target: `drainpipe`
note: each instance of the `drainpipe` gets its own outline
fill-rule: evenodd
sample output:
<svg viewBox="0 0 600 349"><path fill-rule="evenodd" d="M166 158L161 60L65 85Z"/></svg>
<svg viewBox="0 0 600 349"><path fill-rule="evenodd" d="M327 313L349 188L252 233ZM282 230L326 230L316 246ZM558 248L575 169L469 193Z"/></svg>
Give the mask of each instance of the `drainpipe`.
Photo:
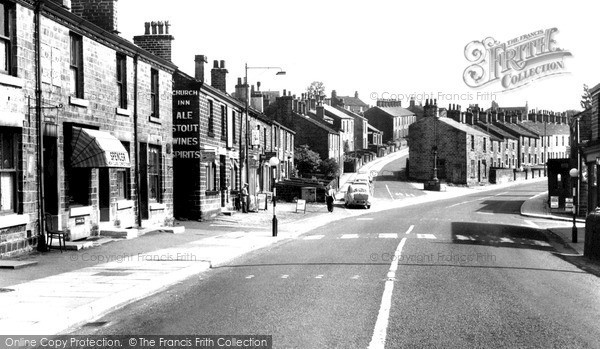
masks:
<svg viewBox="0 0 600 349"><path fill-rule="evenodd" d="M44 0L38 0L36 3L34 17L35 15L35 59L36 71L35 73L36 85L35 89L37 133L38 138L37 143L38 165L38 216L39 226L38 243L37 247L38 251L47 251L45 235L45 219L44 215L45 211L44 202L44 176L43 143L43 133L42 106L42 93L41 70L41 11L44 4Z"/></svg>
<svg viewBox="0 0 600 349"><path fill-rule="evenodd" d="M134 57L134 109L133 113L134 131L134 161L135 183L136 190L137 212L137 219L136 219L138 228L141 228L142 224L140 186L139 156L138 131L138 64L139 54L135 54Z"/></svg>

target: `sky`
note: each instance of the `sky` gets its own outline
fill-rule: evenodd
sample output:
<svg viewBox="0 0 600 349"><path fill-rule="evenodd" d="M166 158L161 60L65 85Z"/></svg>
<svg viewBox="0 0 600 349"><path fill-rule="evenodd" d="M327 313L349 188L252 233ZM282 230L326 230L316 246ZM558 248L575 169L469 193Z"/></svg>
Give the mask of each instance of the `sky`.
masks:
<svg viewBox="0 0 600 349"><path fill-rule="evenodd" d="M418 103L428 98L435 99L440 107L458 103L463 109L472 103L487 108L494 99L500 106L523 106L560 112L570 109L581 110L580 102L584 84L593 87L600 82L600 48L592 34L599 7L595 1L520 1L508 0L497 2L467 1L399 1L373 0L367 1L309 0L300 1L246 0L203 1L199 0L118 0L119 34L129 40L144 33L144 22L167 20L171 22L170 33L174 36L172 60L183 72L194 75L194 55L207 55L210 69L214 60L225 60L228 72L227 91L233 93L237 78L245 76L244 65L252 67L281 67L287 75L274 75L277 70L248 69L248 79L251 84L261 81L261 90L287 90L298 96L314 81L323 81L328 97L334 89L338 96L358 95L366 104L375 105L377 98L399 99L407 107L412 94ZM522 36L556 27L553 46L571 54L559 59L563 65L547 71L562 73L536 79L546 73L537 73L526 85L510 90L499 81L493 81L484 87L474 88L467 85L463 76L467 68L473 64L465 57L465 48L470 42L493 38L500 44ZM519 71L509 69L506 74L515 77Z"/></svg>

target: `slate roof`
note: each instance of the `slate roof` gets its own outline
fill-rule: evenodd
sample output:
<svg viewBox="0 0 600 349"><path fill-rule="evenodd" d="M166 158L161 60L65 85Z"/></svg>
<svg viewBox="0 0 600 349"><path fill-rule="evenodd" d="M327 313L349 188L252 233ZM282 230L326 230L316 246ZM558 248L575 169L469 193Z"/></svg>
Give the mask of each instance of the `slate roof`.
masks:
<svg viewBox="0 0 600 349"><path fill-rule="evenodd" d="M379 109L384 112L391 116L396 117L414 116L416 114L405 108L401 107L381 107L377 106L372 108L374 108Z"/></svg>
<svg viewBox="0 0 600 349"><path fill-rule="evenodd" d="M368 130L373 131L378 133L382 133L384 132L376 128L370 124L368 124Z"/></svg>
<svg viewBox="0 0 600 349"><path fill-rule="evenodd" d="M295 117L300 118L316 125L330 133L339 134L341 134L337 131L330 127L325 124L325 122L322 122L311 117L310 113L309 111L309 115L305 116L305 115L294 114ZM318 115L314 114L312 115L315 117Z"/></svg>
<svg viewBox="0 0 600 349"><path fill-rule="evenodd" d="M341 119L353 119L352 117L334 107L324 104L323 106L326 113L329 113L336 117L340 118Z"/></svg>
<svg viewBox="0 0 600 349"><path fill-rule="evenodd" d="M518 135L520 138L521 136L539 138L538 134L531 131L529 131L523 127L519 126L518 124L497 122L493 124L504 130L510 133Z"/></svg>
<svg viewBox="0 0 600 349"><path fill-rule="evenodd" d="M368 108L370 106L369 105L363 102L360 98L352 96L337 96L338 99L342 99L345 106L356 106Z"/></svg>
<svg viewBox="0 0 600 349"><path fill-rule="evenodd" d="M566 124L562 124L546 123L546 127L544 127L544 123L535 122L529 121L524 121L519 125L525 128L540 135L540 136L547 135L570 135L570 127Z"/></svg>
<svg viewBox="0 0 600 349"><path fill-rule="evenodd" d="M517 137L510 133L509 133L493 124L489 123L483 123L479 122L478 125L487 130L494 133L498 136L504 138L517 139Z"/></svg>
<svg viewBox="0 0 600 349"><path fill-rule="evenodd" d="M472 134L480 136L488 136L487 134L481 131L477 130L477 129L466 124L460 123L450 118L445 117L441 118L438 118L439 121L447 124L452 127L468 134ZM421 120L426 120L429 118L425 118Z"/></svg>

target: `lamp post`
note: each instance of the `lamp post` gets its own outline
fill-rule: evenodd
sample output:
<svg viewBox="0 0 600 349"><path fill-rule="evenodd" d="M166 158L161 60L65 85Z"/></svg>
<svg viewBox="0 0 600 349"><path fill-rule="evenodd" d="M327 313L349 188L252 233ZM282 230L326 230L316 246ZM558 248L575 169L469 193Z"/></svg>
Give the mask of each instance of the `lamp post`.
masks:
<svg viewBox="0 0 600 349"><path fill-rule="evenodd" d="M276 175L276 169L279 164L279 159L275 156L274 156L269 159L269 164L271 169L272 175L273 196L272 197L273 208L272 231L272 236L275 237L277 236L278 228L278 222L276 216L276 189L275 185Z"/></svg>
<svg viewBox="0 0 600 349"><path fill-rule="evenodd" d="M577 205L576 199L578 194L577 191L577 186L576 181L579 175L579 172L577 168L572 168L569 172L569 174L572 180L573 186L573 193L572 191L573 199L573 216L572 237L572 241L573 243L577 243L578 238L577 233L576 221Z"/></svg>
<svg viewBox="0 0 600 349"><path fill-rule="evenodd" d="M249 183L249 165L248 161L249 141L249 108L249 101L251 97L250 94L248 82L248 69L261 69L265 70L276 69L280 70L275 75L286 75L286 72L280 67L255 67L249 66L245 62L245 75L244 84L245 94L244 98L245 106L245 118L244 125L247 131L243 132L240 132L240 145L242 142L242 133L246 134L245 135L244 152L244 160L242 166L240 166L240 180L242 177L243 167L245 167L246 176L245 181Z"/></svg>

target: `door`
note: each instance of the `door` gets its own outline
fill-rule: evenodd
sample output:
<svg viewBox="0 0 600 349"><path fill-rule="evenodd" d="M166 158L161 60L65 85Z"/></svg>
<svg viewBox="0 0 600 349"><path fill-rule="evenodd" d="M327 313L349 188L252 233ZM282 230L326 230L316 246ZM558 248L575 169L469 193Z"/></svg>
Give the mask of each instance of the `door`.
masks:
<svg viewBox="0 0 600 349"><path fill-rule="evenodd" d="M219 179L221 194L221 207L225 207L226 206L227 196L227 186L226 175L227 171L226 164L226 156L222 155L220 155L219 160L220 158L219 165Z"/></svg>
<svg viewBox="0 0 600 349"><path fill-rule="evenodd" d="M99 199L100 221L105 222L110 221L110 181L109 168L99 168Z"/></svg>
<svg viewBox="0 0 600 349"><path fill-rule="evenodd" d="M149 219L149 214L148 209L149 209L148 186L148 177L147 179L148 171L148 147L147 143L140 143L139 154L139 158L140 164L139 168L140 176L140 181L138 191L140 198L141 206L140 204L141 219Z"/></svg>
<svg viewBox="0 0 600 349"><path fill-rule="evenodd" d="M57 137L44 136L43 156L45 165L44 168L44 205L46 213L49 213L53 215L57 215L59 210L58 209L59 205L58 200L58 183L57 160Z"/></svg>

